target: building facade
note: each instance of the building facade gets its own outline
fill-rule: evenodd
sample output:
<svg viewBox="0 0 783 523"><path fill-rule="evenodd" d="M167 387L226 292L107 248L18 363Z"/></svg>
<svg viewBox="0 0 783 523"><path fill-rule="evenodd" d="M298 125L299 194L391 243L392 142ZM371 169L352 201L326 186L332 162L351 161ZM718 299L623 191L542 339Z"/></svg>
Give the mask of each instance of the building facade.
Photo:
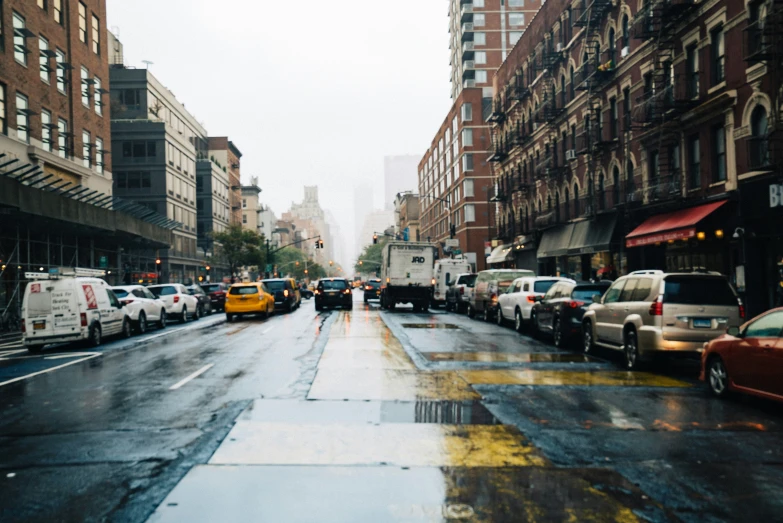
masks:
<svg viewBox="0 0 783 523"><path fill-rule="evenodd" d="M196 192L198 248L205 254L214 252L214 243L212 239L212 234L223 232L227 229L230 223L229 183L228 176L214 161L207 159L196 159Z"/></svg>
<svg viewBox="0 0 783 523"><path fill-rule="evenodd" d="M490 127L482 118L482 106L484 99L480 88L463 89L419 164L420 237L423 241L444 242L452 237L459 240L459 248L479 270L484 270L486 242L491 235L495 204L491 200L493 196L493 177L490 165L487 161L490 142Z"/></svg>
<svg viewBox="0 0 783 523"><path fill-rule="evenodd" d="M456 99L464 87L491 87L494 73L518 40L542 3L542 0L449 0L449 40L451 75L451 98Z"/></svg>
<svg viewBox="0 0 783 523"><path fill-rule="evenodd" d="M252 231L260 234L260 220L259 216L263 208L259 198L262 191L258 184L258 177L252 177L250 185L241 186L241 198L242 216L241 221L243 229Z"/></svg>
<svg viewBox="0 0 783 523"><path fill-rule="evenodd" d="M396 227L395 231L398 237L406 241L421 241L420 220L420 200L419 195L411 192L399 193L395 199L395 209Z"/></svg>
<svg viewBox="0 0 783 523"><path fill-rule="evenodd" d="M229 198L231 213L231 224L238 225L242 223L241 188L241 178L240 174L242 153L235 144L226 137L208 137L209 158L216 162L227 172L229 180Z"/></svg>
<svg viewBox="0 0 783 523"><path fill-rule="evenodd" d="M418 184L417 175L418 169L419 157L414 155L399 155L397 156L388 156L384 158L384 184L385 188L384 205L384 210L394 210L394 203L398 194L410 191L414 191Z"/></svg>
<svg viewBox="0 0 783 523"><path fill-rule="evenodd" d="M781 227L768 225L781 222L779 156L780 37L780 2L696 1L691 0L636 2L550 0L543 6L494 78L492 151L490 159L496 179L496 199L499 203L496 239L510 245L518 235L533 236L537 242L535 267L542 274L559 274L584 279L604 274L614 276L638 269L688 270L707 269L729 275L754 313L781 301Z"/></svg>

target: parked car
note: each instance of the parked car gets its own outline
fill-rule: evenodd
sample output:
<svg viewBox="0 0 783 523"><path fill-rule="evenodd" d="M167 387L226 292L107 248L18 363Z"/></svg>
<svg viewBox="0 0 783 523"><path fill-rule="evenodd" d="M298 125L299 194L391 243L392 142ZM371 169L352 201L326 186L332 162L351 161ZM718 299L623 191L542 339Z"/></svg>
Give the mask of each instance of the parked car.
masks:
<svg viewBox="0 0 783 523"><path fill-rule="evenodd" d="M594 283L577 283L571 280L562 280L554 284L543 297L537 296L531 311L531 329L534 335L542 334L551 335L555 346L561 348L574 339L578 339L582 330L582 322L585 311L592 302L593 296L602 295L610 288L611 282L607 281L601 281Z"/></svg>
<svg viewBox="0 0 783 523"><path fill-rule="evenodd" d="M783 308L778 308L769 311L749 321L741 327L730 327L727 333L705 344L705 349L702 355L702 365L701 380L706 382L712 394L718 397L725 397L729 392L736 391L779 401L783 401L783 368L780 364L783 359Z"/></svg>
<svg viewBox="0 0 783 523"><path fill-rule="evenodd" d="M314 293L305 283L301 283L299 287L302 299L311 299L314 297Z"/></svg>
<svg viewBox="0 0 783 523"><path fill-rule="evenodd" d="M327 307L340 307L347 310L352 310L353 299L351 287L347 279L342 278L328 278L319 280L318 285L315 291L315 307L316 311L321 311Z"/></svg>
<svg viewBox="0 0 783 523"><path fill-rule="evenodd" d="M229 323L235 318L247 315L260 315L265 319L275 312L275 300L274 296L265 284L261 282L251 282L249 283L239 283L230 285L225 304L226 319Z"/></svg>
<svg viewBox="0 0 783 523"><path fill-rule="evenodd" d="M206 292L210 299L211 307L212 311L224 311L226 296L228 289L228 285L219 281L218 283L210 283L201 285L201 288Z"/></svg>
<svg viewBox="0 0 783 523"><path fill-rule="evenodd" d="M157 298L164 302L166 309L166 313L168 317L173 317L177 318L183 323L187 322L191 317L194 321L201 318L201 309L198 298L192 295L184 285L180 284L161 284L148 287L149 291Z"/></svg>
<svg viewBox="0 0 783 523"><path fill-rule="evenodd" d="M366 283L364 289L364 297L363 299L364 303L368 303L370 299L380 299L382 283L380 279L369 279Z"/></svg>
<svg viewBox="0 0 783 523"><path fill-rule="evenodd" d="M491 321L496 315L498 304L498 299L501 294L507 291L512 282L518 278L535 276L534 271L511 269L491 269L489 270L481 271L478 275L475 283L473 295L469 304L468 312L468 316L472 318L478 315L483 315L485 321Z"/></svg>
<svg viewBox="0 0 783 523"><path fill-rule="evenodd" d="M636 271L615 281L602 297L596 296L594 302L585 313L582 325L584 351L589 352L598 346L624 352L626 368L633 370L660 354L697 356L703 351L704 343L713 339L732 327L739 327L745 309L727 278L717 273L694 272L690 273L665 273L661 271Z"/></svg>
<svg viewBox="0 0 783 523"><path fill-rule="evenodd" d="M435 261L434 270L435 285L434 287L432 303L433 308L438 308L442 305L447 305L447 297L448 289L453 285L457 275L461 273L468 273L473 270L472 265L464 256L461 255L455 258L448 258L440 259Z"/></svg>
<svg viewBox="0 0 783 523"><path fill-rule="evenodd" d="M270 293L274 296L275 308L279 310L283 310L290 313L298 307L300 301L298 289L293 280L285 278L269 279L263 281Z"/></svg>
<svg viewBox="0 0 783 523"><path fill-rule="evenodd" d="M514 321L515 329L521 333L525 324L531 321L531 312L537 298L541 298L554 285L558 282L565 282L576 283L572 280L558 277L541 277L529 276L514 280L505 293L498 297L498 313L496 317L498 325L502 325L507 321Z"/></svg>
<svg viewBox="0 0 783 523"><path fill-rule="evenodd" d="M458 275L446 292L446 311L465 312L469 304L470 292L474 287L477 276L475 273L464 273Z"/></svg>
<svg viewBox="0 0 783 523"><path fill-rule="evenodd" d="M166 324L166 309L164 303L153 295L146 287L139 285L133 285L129 286L120 286L111 288L128 311L130 319L134 324L137 331L141 334L145 333L150 323L154 323L160 328L165 328Z"/></svg>
<svg viewBox="0 0 783 523"><path fill-rule="evenodd" d="M194 284L186 287L189 293L197 298L199 302L200 312L200 316L209 315L212 313L211 298L201 286Z"/></svg>
<svg viewBox="0 0 783 523"><path fill-rule="evenodd" d="M69 342L86 341L92 346L100 345L104 337L119 334L126 338L132 336L132 326L128 310L119 300L109 285L98 277L104 272L88 269L70 269L66 272L54 274L27 272L24 277L31 281L25 287L22 305L22 341L30 353L38 353L48 344Z"/></svg>

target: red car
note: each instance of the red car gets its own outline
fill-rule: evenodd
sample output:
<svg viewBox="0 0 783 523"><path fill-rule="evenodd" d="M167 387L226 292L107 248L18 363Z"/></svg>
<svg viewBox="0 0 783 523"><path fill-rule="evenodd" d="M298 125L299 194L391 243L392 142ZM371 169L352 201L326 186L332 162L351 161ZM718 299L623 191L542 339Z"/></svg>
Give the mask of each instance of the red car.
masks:
<svg viewBox="0 0 783 523"><path fill-rule="evenodd" d="M775 400L783 401L783 308L777 308L769 311L749 321L739 328L730 328L728 333L708 342L702 355L702 370L700 379L706 382L713 394L718 397L724 397L729 391L737 391Z"/></svg>

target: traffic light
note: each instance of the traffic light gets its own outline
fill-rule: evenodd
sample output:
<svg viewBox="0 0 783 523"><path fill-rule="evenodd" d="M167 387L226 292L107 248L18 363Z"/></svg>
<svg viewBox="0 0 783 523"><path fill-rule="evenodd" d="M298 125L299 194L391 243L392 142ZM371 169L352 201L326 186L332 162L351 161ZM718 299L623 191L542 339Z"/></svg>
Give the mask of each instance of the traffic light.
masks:
<svg viewBox="0 0 783 523"><path fill-rule="evenodd" d="M331 259L329 262L330 267L331 265L332 267L334 263Z"/></svg>
<svg viewBox="0 0 783 523"><path fill-rule="evenodd" d="M324 249L324 242L323 240L319 240L318 243L319 243L319 247L320 249Z"/></svg>
<svg viewBox="0 0 783 523"><path fill-rule="evenodd" d="M210 265L207 265L206 268L207 271L210 271L211 269Z"/></svg>
<svg viewBox="0 0 783 523"><path fill-rule="evenodd" d="M378 236L379 235L375 234L373 236L373 244L377 244L378 242Z"/></svg>
<svg viewBox="0 0 783 523"><path fill-rule="evenodd" d="M320 240L316 240L315 244L315 248L318 249L322 248L321 247Z"/></svg>
<svg viewBox="0 0 783 523"><path fill-rule="evenodd" d="M455 224L452 223L450 226L450 237L453 239L455 237L456 233L456 228Z"/></svg>

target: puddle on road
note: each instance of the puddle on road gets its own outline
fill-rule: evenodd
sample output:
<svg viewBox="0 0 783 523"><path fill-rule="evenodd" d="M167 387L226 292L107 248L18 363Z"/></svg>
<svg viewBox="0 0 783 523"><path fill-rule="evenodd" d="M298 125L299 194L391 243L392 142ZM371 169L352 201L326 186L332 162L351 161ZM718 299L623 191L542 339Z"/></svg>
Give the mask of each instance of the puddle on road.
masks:
<svg viewBox="0 0 783 523"><path fill-rule="evenodd" d="M451 324L435 323L422 323L418 324L412 323L405 323L400 325L404 328L415 329L440 329L455 330L460 328L459 326Z"/></svg>
<svg viewBox="0 0 783 523"><path fill-rule="evenodd" d="M240 421L332 424L339 423L410 423L472 425L494 425L500 422L478 401L448 401L430 400L408 401L310 401L288 400L257 400L239 417Z"/></svg>
<svg viewBox="0 0 783 523"><path fill-rule="evenodd" d="M309 400L379 400L416 401L424 399L461 401L481 398L456 372L435 372L423 373L418 371L387 369L319 369L308 394Z"/></svg>
<svg viewBox="0 0 783 523"><path fill-rule="evenodd" d="M473 385L521 385L544 386L618 386L667 387L692 387L689 383L663 376L639 372L607 371L582 371L526 370L492 370L458 371L459 375L469 383Z"/></svg>
<svg viewBox="0 0 783 523"><path fill-rule="evenodd" d="M422 355L431 362L476 362L499 363L584 363L601 361L588 355L573 353L506 353L484 352L423 352Z"/></svg>

